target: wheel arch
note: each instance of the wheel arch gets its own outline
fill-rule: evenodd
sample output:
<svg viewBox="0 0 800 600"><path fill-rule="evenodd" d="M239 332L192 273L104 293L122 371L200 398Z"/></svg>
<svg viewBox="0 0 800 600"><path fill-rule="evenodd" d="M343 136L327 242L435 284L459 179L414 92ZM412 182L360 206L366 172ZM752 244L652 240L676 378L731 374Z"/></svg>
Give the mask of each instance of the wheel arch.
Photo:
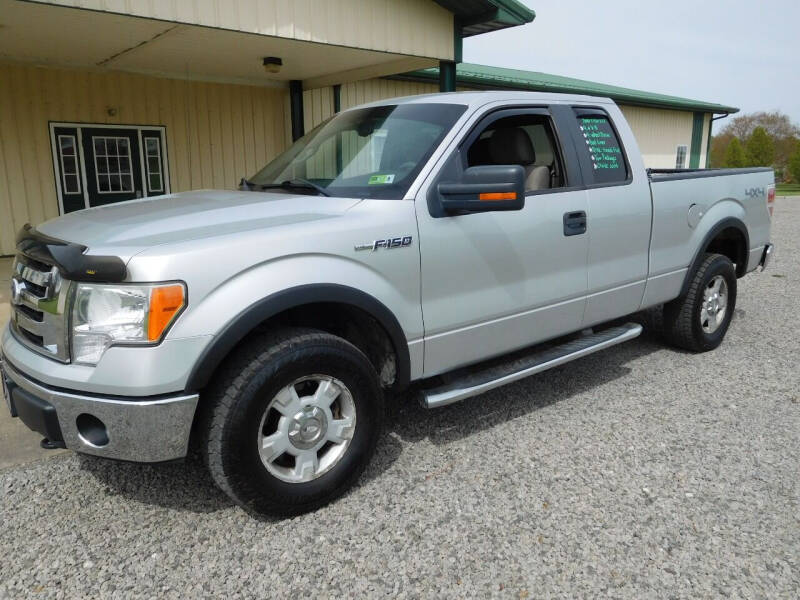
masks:
<svg viewBox="0 0 800 600"><path fill-rule="evenodd" d="M395 315L380 301L365 292L351 287L337 284L307 284L279 291L252 304L234 317L209 344L196 362L187 380L186 389L196 392L206 386L219 366L240 342L266 322L291 310L314 305L334 305L351 308L372 318L380 325L391 343L396 363L396 374L392 389L402 389L408 385L410 378L410 359L407 338Z"/></svg>
<svg viewBox="0 0 800 600"><path fill-rule="evenodd" d="M714 252L727 256L736 266L737 279L743 277L747 271L748 256L750 247L748 230L745 224L741 219L734 217L728 217L719 221L709 229L698 246L685 276L681 289L680 296L684 296L687 292L691 281L703 260L705 253Z"/></svg>

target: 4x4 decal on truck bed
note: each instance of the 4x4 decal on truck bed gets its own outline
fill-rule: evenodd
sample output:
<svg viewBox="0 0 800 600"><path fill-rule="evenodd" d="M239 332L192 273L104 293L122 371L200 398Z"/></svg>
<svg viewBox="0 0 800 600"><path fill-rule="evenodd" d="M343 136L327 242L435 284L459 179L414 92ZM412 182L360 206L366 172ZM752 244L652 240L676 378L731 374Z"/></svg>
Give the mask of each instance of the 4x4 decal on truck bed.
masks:
<svg viewBox="0 0 800 600"><path fill-rule="evenodd" d="M765 197L766 195L766 190L762 186L758 188L750 188L745 190L745 195L750 198Z"/></svg>

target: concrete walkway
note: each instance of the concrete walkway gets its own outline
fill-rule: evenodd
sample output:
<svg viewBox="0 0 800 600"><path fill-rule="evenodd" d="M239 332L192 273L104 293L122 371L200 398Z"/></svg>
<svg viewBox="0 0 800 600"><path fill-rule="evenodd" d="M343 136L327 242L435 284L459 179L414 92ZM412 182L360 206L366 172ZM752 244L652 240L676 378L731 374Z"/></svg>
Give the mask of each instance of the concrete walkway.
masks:
<svg viewBox="0 0 800 600"><path fill-rule="evenodd" d="M35 461L43 458L52 456L61 451L47 451L42 449L39 444L42 436L29 430L20 420L11 418L4 398L0 410L0 470L9 467ZM4 329L8 321L10 312L9 301L11 266L12 262L11 258L0 257L0 331Z"/></svg>

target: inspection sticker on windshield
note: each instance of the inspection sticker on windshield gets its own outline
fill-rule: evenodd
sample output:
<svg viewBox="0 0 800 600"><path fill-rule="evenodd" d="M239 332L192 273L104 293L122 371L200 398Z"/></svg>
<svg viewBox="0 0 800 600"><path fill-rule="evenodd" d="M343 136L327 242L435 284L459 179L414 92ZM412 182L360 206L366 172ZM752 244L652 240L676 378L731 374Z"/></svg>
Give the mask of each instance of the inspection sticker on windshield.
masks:
<svg viewBox="0 0 800 600"><path fill-rule="evenodd" d="M371 175L368 181L368 185L383 184L389 184L393 183L395 176L394 174L382 174L378 175Z"/></svg>

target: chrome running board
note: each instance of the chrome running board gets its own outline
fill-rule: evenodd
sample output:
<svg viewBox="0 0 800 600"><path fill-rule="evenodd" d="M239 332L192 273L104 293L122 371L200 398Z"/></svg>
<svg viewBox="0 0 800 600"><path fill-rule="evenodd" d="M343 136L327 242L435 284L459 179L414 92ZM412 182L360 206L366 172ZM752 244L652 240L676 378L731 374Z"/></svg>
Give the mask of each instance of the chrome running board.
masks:
<svg viewBox="0 0 800 600"><path fill-rule="evenodd" d="M422 404L427 408L434 408L447 405L491 390L621 343L638 337L642 331L642 326L635 323L629 323L586 335L554 347L537 351L511 361L468 373L444 385L422 391Z"/></svg>

